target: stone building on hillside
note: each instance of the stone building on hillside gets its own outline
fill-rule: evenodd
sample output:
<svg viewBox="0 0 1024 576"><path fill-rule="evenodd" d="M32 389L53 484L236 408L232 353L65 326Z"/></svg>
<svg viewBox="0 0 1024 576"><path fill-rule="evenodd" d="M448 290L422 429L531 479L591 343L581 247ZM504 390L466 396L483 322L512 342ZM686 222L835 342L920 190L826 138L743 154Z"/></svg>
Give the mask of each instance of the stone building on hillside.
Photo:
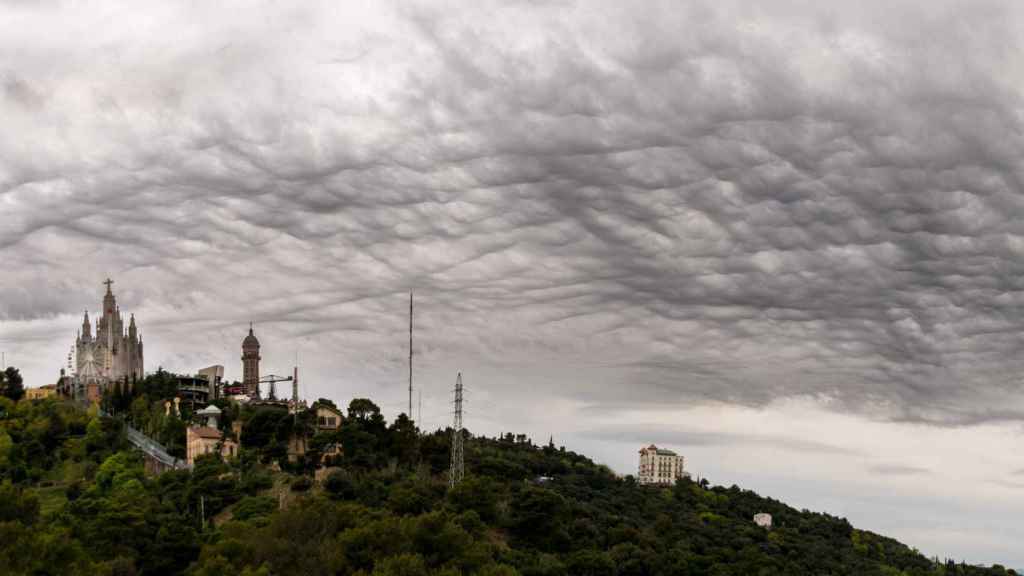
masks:
<svg viewBox="0 0 1024 576"><path fill-rule="evenodd" d="M98 399L106 388L115 383L126 383L130 385L144 377L144 365L143 342L132 314L126 328L121 312L111 288L113 281L108 279L104 283L107 289L103 301L102 317L92 325L87 310L73 348L74 356L73 374L63 376L57 390L63 395L92 400Z"/></svg>
<svg viewBox="0 0 1024 576"><path fill-rule="evenodd" d="M753 522L757 525L763 528L770 529L772 526L772 516L767 513L758 513L753 516Z"/></svg>
<svg viewBox="0 0 1024 576"><path fill-rule="evenodd" d="M670 450L658 448L653 444L640 450L638 482L645 485L672 485L680 478L690 476L684 469L684 458Z"/></svg>
<svg viewBox="0 0 1024 576"><path fill-rule="evenodd" d="M338 409L327 404L316 402L313 407L316 412L316 421L318 430L323 431L330 431L337 430L341 425L344 418L343 413Z"/></svg>
<svg viewBox="0 0 1024 576"><path fill-rule="evenodd" d="M205 421L202 425L189 426L186 431L186 462L189 467L193 466L197 458L203 455L218 453L225 459L237 457L239 447L238 442L225 436L218 428L218 424L221 413L220 409L212 405L197 412L196 416Z"/></svg>
<svg viewBox="0 0 1024 576"><path fill-rule="evenodd" d="M56 385L50 384L35 388L29 388L25 390L25 397L29 400L37 400L46 398L52 396L56 393Z"/></svg>

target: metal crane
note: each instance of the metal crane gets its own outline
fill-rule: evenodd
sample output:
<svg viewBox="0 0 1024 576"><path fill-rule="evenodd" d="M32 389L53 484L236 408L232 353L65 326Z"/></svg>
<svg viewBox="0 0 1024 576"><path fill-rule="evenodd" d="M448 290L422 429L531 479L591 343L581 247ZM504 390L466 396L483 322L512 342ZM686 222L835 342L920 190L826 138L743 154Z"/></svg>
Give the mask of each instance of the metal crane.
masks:
<svg viewBox="0 0 1024 576"><path fill-rule="evenodd" d="M262 377L258 380L260 384L269 383L270 385L268 400L275 401L276 397L275 384L279 382L287 382L293 380L293 376L284 377L271 374Z"/></svg>

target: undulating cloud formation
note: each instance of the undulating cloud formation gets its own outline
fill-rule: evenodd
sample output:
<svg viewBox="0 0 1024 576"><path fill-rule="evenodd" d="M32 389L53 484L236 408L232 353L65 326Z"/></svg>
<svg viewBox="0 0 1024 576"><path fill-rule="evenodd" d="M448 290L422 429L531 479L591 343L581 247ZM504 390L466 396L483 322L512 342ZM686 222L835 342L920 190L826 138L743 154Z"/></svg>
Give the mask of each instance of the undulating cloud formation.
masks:
<svg viewBox="0 0 1024 576"><path fill-rule="evenodd" d="M647 2L141 3L14 2L0 6L0 346L34 386L54 381L85 309L98 310L103 278L112 276L122 309L136 313L147 349L147 367L189 372L216 362L240 378L239 345L251 319L264 345L264 372L288 372L298 354L306 396L373 396L393 415L405 408L407 294L416 291L416 382L423 396L423 425L444 426L456 370L466 372L469 427L484 433L519 430L590 453L629 473L639 446L658 441L676 447L717 482L738 482L806 506L846 513L865 528L886 529L928 553L1024 565L1015 513L1007 503L1021 496L1020 462L997 450L1024 422L1024 193L1024 14L1014 2L716 2ZM848 503L866 495L892 496L882 481L905 487L904 498L859 508ZM986 454L964 479L955 447ZM983 483L983 491L946 485L955 479ZM922 500L920 485L936 486L936 501ZM930 440L895 443L902 434Z"/></svg>

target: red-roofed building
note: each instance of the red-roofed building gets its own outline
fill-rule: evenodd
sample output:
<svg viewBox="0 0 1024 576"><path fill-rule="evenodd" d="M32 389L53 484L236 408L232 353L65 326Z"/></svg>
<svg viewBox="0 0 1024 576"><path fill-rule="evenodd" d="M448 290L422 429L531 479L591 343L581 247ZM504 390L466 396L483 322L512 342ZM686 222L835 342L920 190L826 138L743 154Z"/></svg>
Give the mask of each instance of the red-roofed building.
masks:
<svg viewBox="0 0 1024 576"><path fill-rule="evenodd" d="M224 438L219 430L207 427L188 427L187 432L186 461L189 466L193 465L196 458L204 454L219 453L225 459L237 456L238 450L238 443L233 440Z"/></svg>

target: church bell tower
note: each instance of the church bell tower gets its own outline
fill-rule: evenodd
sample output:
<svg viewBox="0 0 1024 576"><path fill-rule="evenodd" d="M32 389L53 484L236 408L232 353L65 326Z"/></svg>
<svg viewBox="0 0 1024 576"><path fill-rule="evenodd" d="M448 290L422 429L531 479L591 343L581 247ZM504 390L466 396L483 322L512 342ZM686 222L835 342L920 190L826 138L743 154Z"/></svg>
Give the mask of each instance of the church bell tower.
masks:
<svg viewBox="0 0 1024 576"><path fill-rule="evenodd" d="M250 322L250 329L242 344L243 384L246 394L252 398L258 398L260 393L259 390L259 362L261 358L259 353L260 345L258 339L254 336L252 324Z"/></svg>

